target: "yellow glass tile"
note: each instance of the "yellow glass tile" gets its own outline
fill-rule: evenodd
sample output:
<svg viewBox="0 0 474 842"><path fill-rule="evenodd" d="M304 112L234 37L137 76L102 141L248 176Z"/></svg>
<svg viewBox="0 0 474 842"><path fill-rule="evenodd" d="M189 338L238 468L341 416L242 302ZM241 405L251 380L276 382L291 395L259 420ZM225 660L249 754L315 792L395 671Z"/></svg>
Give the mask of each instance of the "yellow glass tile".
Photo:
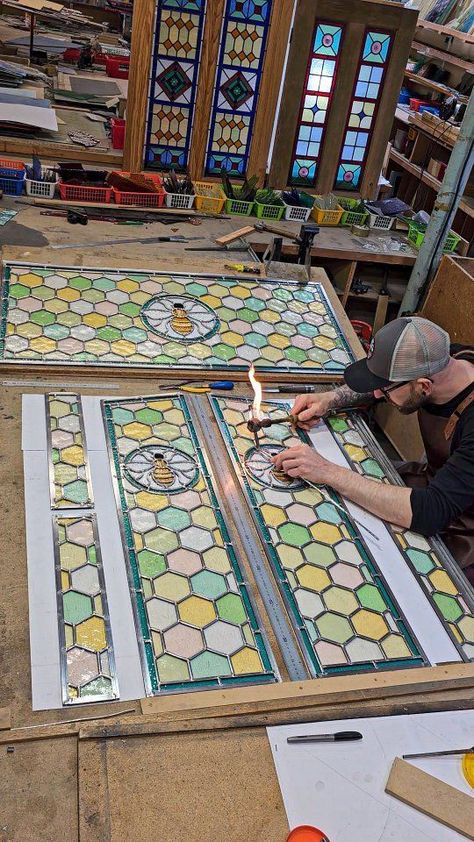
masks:
<svg viewBox="0 0 474 842"><path fill-rule="evenodd" d="M456 625L452 623L448 623L448 625L452 633L458 642L461 643L463 642L463 639Z"/></svg>
<svg viewBox="0 0 474 842"><path fill-rule="evenodd" d="M331 524L321 521L311 526L310 530L315 540L328 544L333 544L340 540L341 540L341 532L337 527Z"/></svg>
<svg viewBox="0 0 474 842"><path fill-rule="evenodd" d="M155 512L161 510L169 505L169 501L164 495L154 494L145 491L141 491L136 494L136 501L140 508Z"/></svg>
<svg viewBox="0 0 474 842"><path fill-rule="evenodd" d="M94 597L94 612L100 615L103 615L103 608L102 599L100 595Z"/></svg>
<svg viewBox="0 0 474 842"><path fill-rule="evenodd" d="M296 571L297 578L303 587L319 592L330 584L330 579L325 570L309 564L305 564Z"/></svg>
<svg viewBox="0 0 474 842"><path fill-rule="evenodd" d="M57 290L56 294L59 299L70 302L78 300L81 296L81 292L77 290L70 287L65 287Z"/></svg>
<svg viewBox="0 0 474 842"><path fill-rule="evenodd" d="M264 519L266 523L270 526L277 527L287 521L287 517L285 511L278 507L268 504L263 504L261 508L261 512Z"/></svg>
<svg viewBox="0 0 474 842"><path fill-rule="evenodd" d="M257 651L249 647L245 647L230 658L235 674L249 674L263 671L263 666L259 654Z"/></svg>
<svg viewBox="0 0 474 842"><path fill-rule="evenodd" d="M371 611L361 609L352 617L352 621L357 633L362 636L378 640L385 636L389 630L383 617Z"/></svg>
<svg viewBox="0 0 474 842"><path fill-rule="evenodd" d="M131 422L133 423L126 424L123 429L125 435L129 438L136 439L139 441L141 441L151 436L151 431L150 426L137 422Z"/></svg>
<svg viewBox="0 0 474 842"><path fill-rule="evenodd" d="M224 543L222 535L220 529L214 529L212 532L215 544L219 545L217 546L222 546Z"/></svg>
<svg viewBox="0 0 474 842"><path fill-rule="evenodd" d="M157 657L163 653L163 648L160 634L156 632L152 631L151 635L152 635L153 646L155 655Z"/></svg>
<svg viewBox="0 0 474 842"><path fill-rule="evenodd" d="M84 324L94 328L98 328L107 325L107 317L98 313L93 312L84 315L83 320Z"/></svg>
<svg viewBox="0 0 474 842"><path fill-rule="evenodd" d="M444 593L456 596L459 591L446 571L439 569L429 574L429 578L435 589Z"/></svg>
<svg viewBox="0 0 474 842"><path fill-rule="evenodd" d="M20 280L21 284L33 288L42 285L43 281L42 277L34 273L26 273L21 275Z"/></svg>
<svg viewBox="0 0 474 842"><path fill-rule="evenodd" d="M73 628L70 624L65 624L64 627L65 632L65 636L66 648L70 648L74 643L74 639Z"/></svg>
<svg viewBox="0 0 474 842"><path fill-rule="evenodd" d="M122 339L111 343L111 348L112 352L121 355L119 356L127 357L131 355L135 352L135 345L131 342Z"/></svg>
<svg viewBox="0 0 474 842"><path fill-rule="evenodd" d="M180 616L183 621L198 627L203 627L207 625L215 619L216 615L213 603L203 598L196 596L191 596L182 601L178 607Z"/></svg>
<svg viewBox="0 0 474 842"><path fill-rule="evenodd" d="M68 694L69 698L73 699L78 698L78 693L77 688L76 688L69 684L68 689Z"/></svg>
<svg viewBox="0 0 474 842"><path fill-rule="evenodd" d="M333 350L336 344L334 340L323 336L319 336L313 341L316 346L325 350Z"/></svg>
<svg viewBox="0 0 474 842"><path fill-rule="evenodd" d="M15 327L13 324L9 323L7 325L6 335L11 335L15 333Z"/></svg>
<svg viewBox="0 0 474 842"><path fill-rule="evenodd" d="M290 345L290 341L288 337L277 334L274 334L269 337L268 341L271 346L282 349L286 349Z"/></svg>
<svg viewBox="0 0 474 842"><path fill-rule="evenodd" d="M280 322L281 318L280 314L271 310L265 310L260 313L261 320L271 323L276 323Z"/></svg>
<svg viewBox="0 0 474 842"><path fill-rule="evenodd" d="M142 535L140 533L134 532L134 546L137 551L140 551L144 546Z"/></svg>
<svg viewBox="0 0 474 842"><path fill-rule="evenodd" d="M363 449L359 447L354 445L349 444L345 446L346 452L353 461L360 462L368 456Z"/></svg>
<svg viewBox="0 0 474 842"><path fill-rule="evenodd" d="M129 279L125 279L117 282L117 288L125 292L130 293L135 292L139 290L139 286L138 282Z"/></svg>
<svg viewBox="0 0 474 842"><path fill-rule="evenodd" d="M382 642L382 647L385 653L388 658L399 658L410 657L411 655L409 648L404 640L400 635L392 634Z"/></svg>
<svg viewBox="0 0 474 842"><path fill-rule="evenodd" d="M217 307L221 306L221 300L212 295L204 295L200 297L200 300L205 303L209 306L213 308L217 308Z"/></svg>
<svg viewBox="0 0 474 842"><path fill-rule="evenodd" d="M76 626L76 637L78 645L83 646L94 651L100 651L106 648L106 640L104 620L98 617L92 617Z"/></svg>
<svg viewBox="0 0 474 842"><path fill-rule="evenodd" d="M69 579L69 575L67 571L62 570L61 573L61 586L63 591L64 591L68 590L70 586Z"/></svg>
<svg viewBox="0 0 474 842"><path fill-rule="evenodd" d="M149 408L164 412L168 410L173 408L173 404L171 400L158 400L154 401L146 402Z"/></svg>
<svg viewBox="0 0 474 842"><path fill-rule="evenodd" d="M243 336L236 333L232 331L228 331L223 333L221 337L223 342L234 347L238 347L245 344L245 340Z"/></svg>
<svg viewBox="0 0 474 842"><path fill-rule="evenodd" d="M46 337L41 336L32 339L30 345L32 349L40 353L48 353L56 349L56 342L53 340Z"/></svg>
<svg viewBox="0 0 474 842"><path fill-rule="evenodd" d="M63 461L70 465L79 466L84 463L84 453L82 447L75 445L66 448L61 452L61 456Z"/></svg>

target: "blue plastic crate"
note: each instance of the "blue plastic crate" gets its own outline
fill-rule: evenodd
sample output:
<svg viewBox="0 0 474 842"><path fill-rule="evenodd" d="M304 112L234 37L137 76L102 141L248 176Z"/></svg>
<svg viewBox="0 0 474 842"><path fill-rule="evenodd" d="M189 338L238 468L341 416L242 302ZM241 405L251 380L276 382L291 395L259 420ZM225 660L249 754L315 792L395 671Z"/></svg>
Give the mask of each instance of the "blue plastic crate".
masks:
<svg viewBox="0 0 474 842"><path fill-rule="evenodd" d="M17 169L4 167L0 167L0 178L5 178L13 180L23 180L25 176L25 169Z"/></svg>
<svg viewBox="0 0 474 842"><path fill-rule="evenodd" d="M5 194L12 195L21 195L23 189L25 178L25 174L23 171L21 180L13 178L7 178L0 176L0 188Z"/></svg>

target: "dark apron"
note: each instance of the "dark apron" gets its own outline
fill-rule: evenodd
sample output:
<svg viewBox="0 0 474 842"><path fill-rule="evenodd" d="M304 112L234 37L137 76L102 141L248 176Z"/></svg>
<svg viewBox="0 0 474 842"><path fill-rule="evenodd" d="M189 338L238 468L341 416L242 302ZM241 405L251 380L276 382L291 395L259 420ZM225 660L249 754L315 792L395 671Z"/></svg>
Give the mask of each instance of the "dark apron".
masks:
<svg viewBox="0 0 474 842"><path fill-rule="evenodd" d="M419 425L425 448L427 463L412 462L403 464L399 469L400 474L408 487L413 488L425 488L450 456L450 442L460 416L474 400L474 390L461 402L448 420L444 417L436 416L421 408L418 412ZM440 536L469 580L474 584L474 504L455 520Z"/></svg>

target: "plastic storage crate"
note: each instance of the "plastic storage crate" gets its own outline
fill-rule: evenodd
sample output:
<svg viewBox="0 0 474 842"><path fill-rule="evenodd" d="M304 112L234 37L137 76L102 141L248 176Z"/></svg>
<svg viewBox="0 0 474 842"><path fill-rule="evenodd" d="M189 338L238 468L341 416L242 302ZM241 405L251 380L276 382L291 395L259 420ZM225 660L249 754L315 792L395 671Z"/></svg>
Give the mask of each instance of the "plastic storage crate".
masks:
<svg viewBox="0 0 474 842"><path fill-rule="evenodd" d="M254 201L254 208L255 214L259 219L274 220L281 220L281 219L285 210L285 205L264 204Z"/></svg>
<svg viewBox="0 0 474 842"><path fill-rule="evenodd" d="M19 177L5 177L0 173L0 188L5 194L18 196L22 193L25 180L25 171L24 169Z"/></svg>
<svg viewBox="0 0 474 842"><path fill-rule="evenodd" d="M369 213L369 227L374 229L387 231L391 229L395 221L395 217L391 217L382 215L378 215Z"/></svg>
<svg viewBox="0 0 474 842"><path fill-rule="evenodd" d="M340 223L343 226L349 226L355 224L362 225L366 222L368 215L368 211L357 212L353 209L360 205L360 201L358 199L342 198L339 201L343 209L343 212Z"/></svg>
<svg viewBox="0 0 474 842"><path fill-rule="evenodd" d="M165 192L162 187L162 178L160 174L147 173L143 173L146 179L152 182L161 189L159 192L149 193L144 193L137 191L122 191L112 187L115 203L127 205L134 205L142 207L162 207L165 199ZM126 177L130 176L130 173L121 171L119 174Z"/></svg>
<svg viewBox="0 0 474 842"><path fill-rule="evenodd" d="M56 187L58 182L58 178L53 169L48 167L41 167L42 176L53 172L55 176L54 181L39 181L27 178L25 180L26 194L32 196L54 198Z"/></svg>
<svg viewBox="0 0 474 842"><path fill-rule="evenodd" d="M250 216L252 213L254 202L252 201L242 201L242 200L226 198L225 203L226 213L230 215L243 216Z"/></svg>
<svg viewBox="0 0 474 842"><path fill-rule="evenodd" d="M115 117L111 117L110 121L111 133L112 148L117 149L123 149L124 145L126 122L124 119L119 118Z"/></svg>
<svg viewBox="0 0 474 842"><path fill-rule="evenodd" d="M0 158L0 178L23 180L25 176L25 165L23 161Z"/></svg>
<svg viewBox="0 0 474 842"><path fill-rule="evenodd" d="M125 79L129 79L129 67L130 61L129 57L119 57L106 55L105 63L106 67L106 75L111 78Z"/></svg>
<svg viewBox="0 0 474 842"><path fill-rule="evenodd" d="M191 209L194 203L195 195L172 193L165 192L165 200L167 208L186 209Z"/></svg>
<svg viewBox="0 0 474 842"><path fill-rule="evenodd" d="M104 187L98 187L70 184L64 182L60 180L58 184L61 200L80 202L91 202L110 203L112 198L112 188Z"/></svg>
<svg viewBox="0 0 474 842"><path fill-rule="evenodd" d="M426 230L426 226L411 222L409 222L408 239L411 244L417 249L420 248L424 240ZM443 253L450 253L454 252L462 237L454 232L451 229L446 238L443 248Z"/></svg>
<svg viewBox="0 0 474 842"><path fill-rule="evenodd" d="M218 184L195 181L194 186L196 192L195 197L195 204L196 210L206 213L213 213L218 214L222 212L226 199L225 195L221 187Z"/></svg>
<svg viewBox="0 0 474 842"><path fill-rule="evenodd" d="M285 219L289 221L295 221L306 222L308 219L314 204L314 198L310 195L299 191L299 194L305 204L302 206L293 206L289 205L283 200L285 211Z"/></svg>
<svg viewBox="0 0 474 842"><path fill-rule="evenodd" d="M312 211L312 217L317 224L324 226L335 226L339 225L344 210L338 205L336 209L323 209L314 204Z"/></svg>

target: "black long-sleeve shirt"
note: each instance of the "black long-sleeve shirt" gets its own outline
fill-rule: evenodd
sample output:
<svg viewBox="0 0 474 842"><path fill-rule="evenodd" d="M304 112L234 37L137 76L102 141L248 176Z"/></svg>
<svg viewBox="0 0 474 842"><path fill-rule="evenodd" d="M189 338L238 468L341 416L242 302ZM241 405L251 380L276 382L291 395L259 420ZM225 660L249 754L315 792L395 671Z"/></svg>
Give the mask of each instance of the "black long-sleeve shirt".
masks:
<svg viewBox="0 0 474 842"><path fill-rule="evenodd" d="M412 517L411 530L429 536L443 531L465 511L474 505L474 402L463 412L456 426L450 445L450 456L425 489L412 489L411 496ZM434 415L448 419L456 408L474 389L473 383L446 404L428 404L423 408ZM472 349L462 348L466 353L466 358L472 359ZM461 352L461 346L452 346L451 353ZM462 358L465 354L457 354L458 358Z"/></svg>

